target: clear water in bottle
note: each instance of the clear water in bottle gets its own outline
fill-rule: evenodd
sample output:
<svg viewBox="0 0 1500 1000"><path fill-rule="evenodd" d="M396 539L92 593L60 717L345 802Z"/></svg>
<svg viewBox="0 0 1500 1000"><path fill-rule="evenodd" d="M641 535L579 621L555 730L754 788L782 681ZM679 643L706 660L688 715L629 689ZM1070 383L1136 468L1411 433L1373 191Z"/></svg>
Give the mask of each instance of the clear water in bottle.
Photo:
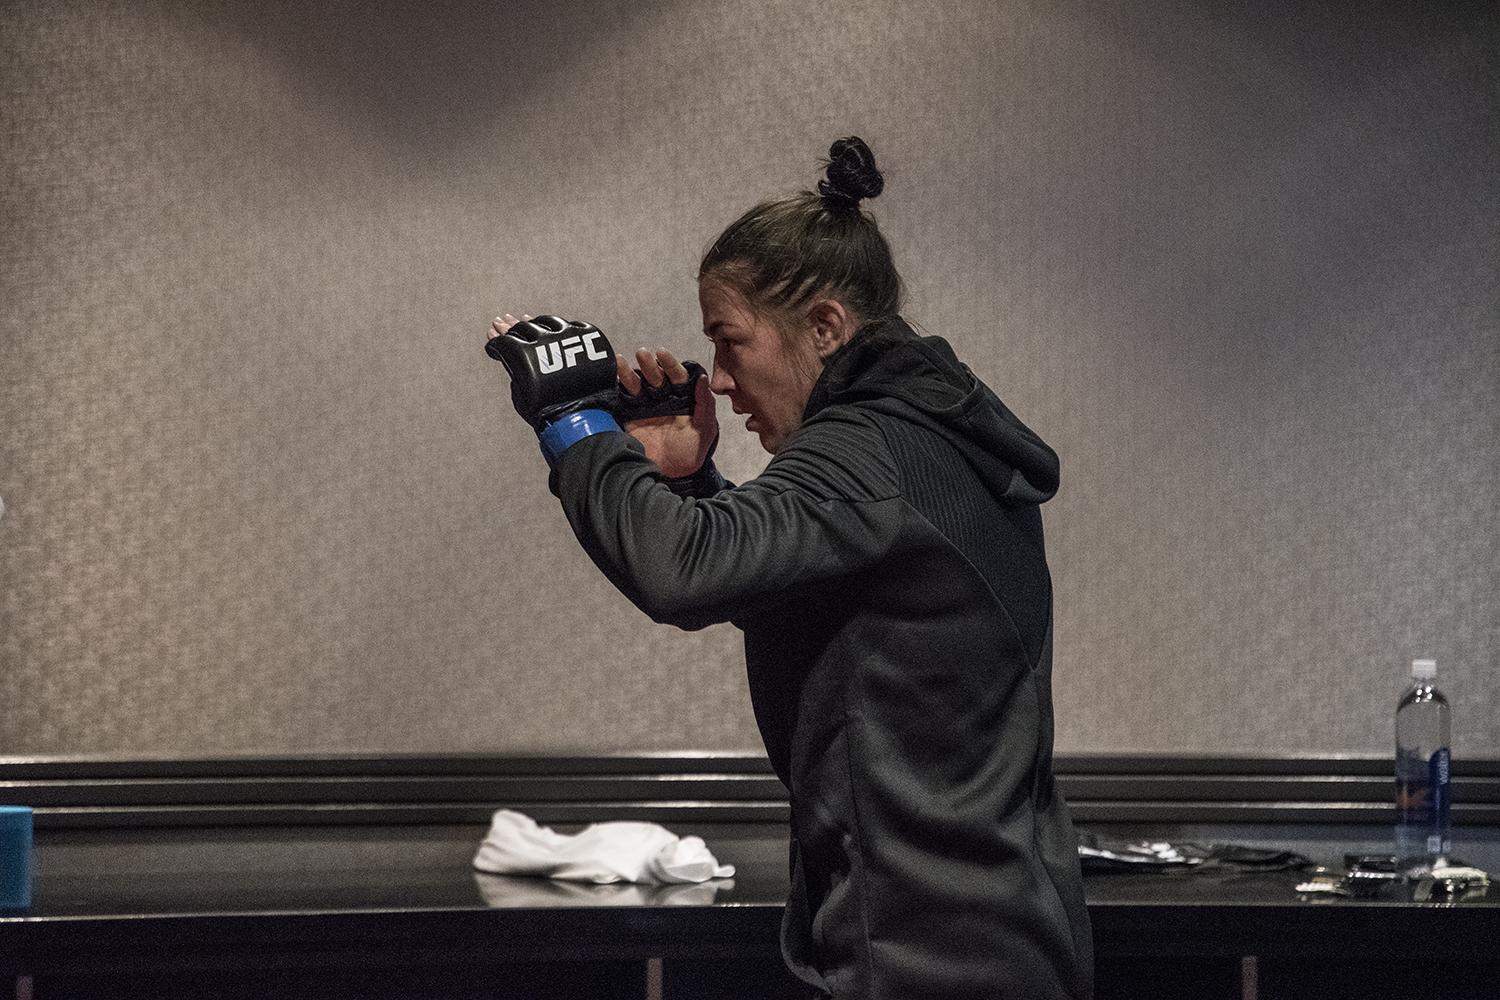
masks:
<svg viewBox="0 0 1500 1000"><path fill-rule="evenodd" d="M1399 701L1395 717L1396 757L1396 853L1399 870L1410 876L1424 874L1445 861L1451 849L1450 800L1450 706L1436 686L1436 670L1434 660L1413 661L1411 683Z"/></svg>

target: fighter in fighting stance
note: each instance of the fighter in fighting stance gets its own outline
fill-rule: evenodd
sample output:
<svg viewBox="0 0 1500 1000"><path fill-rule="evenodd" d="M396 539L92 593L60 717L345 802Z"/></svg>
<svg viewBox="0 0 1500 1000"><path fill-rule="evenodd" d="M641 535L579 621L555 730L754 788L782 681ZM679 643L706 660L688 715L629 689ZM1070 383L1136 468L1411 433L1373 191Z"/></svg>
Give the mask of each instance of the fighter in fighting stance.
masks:
<svg viewBox="0 0 1500 1000"><path fill-rule="evenodd" d="M549 316L497 319L487 349L511 373L513 404L538 432L556 493L581 544L611 582L654 620L690 630L729 620L743 631L753 708L769 757L791 798L791 893L782 927L783 953L791 971L828 997L869 999L1088 998L1092 993L1092 946L1073 829L1052 773L1051 594L1039 507L1058 489L1058 458L935 336L919 336L899 315L903 290L887 242L859 202L880 194L884 183L863 140L836 141L820 190L761 203L727 227L702 260L699 282L704 331L714 348L711 375L663 350L638 352L632 367L593 326ZM773 458L761 476L735 488L723 481L710 460L718 432L711 393L727 397Z"/></svg>

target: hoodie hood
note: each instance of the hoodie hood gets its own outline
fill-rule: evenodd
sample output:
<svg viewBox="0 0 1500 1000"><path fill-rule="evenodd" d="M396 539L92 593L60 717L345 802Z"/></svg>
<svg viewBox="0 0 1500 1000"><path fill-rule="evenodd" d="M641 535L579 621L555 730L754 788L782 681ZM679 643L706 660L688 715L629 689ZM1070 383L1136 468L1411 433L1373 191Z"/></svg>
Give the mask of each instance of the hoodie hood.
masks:
<svg viewBox="0 0 1500 1000"><path fill-rule="evenodd" d="M803 414L804 421L830 405L854 405L914 421L935 430L956 447L998 500L1009 505L1043 503L1057 493L1060 463L1055 452L1011 412L957 357L945 339L919 335L899 316L865 325L850 341L828 358Z"/></svg>

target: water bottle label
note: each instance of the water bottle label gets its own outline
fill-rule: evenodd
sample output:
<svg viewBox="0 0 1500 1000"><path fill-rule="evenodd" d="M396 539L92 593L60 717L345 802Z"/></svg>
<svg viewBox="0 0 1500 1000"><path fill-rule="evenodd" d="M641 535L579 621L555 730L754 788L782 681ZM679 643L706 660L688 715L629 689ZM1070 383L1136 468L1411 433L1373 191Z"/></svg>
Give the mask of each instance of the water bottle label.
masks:
<svg viewBox="0 0 1500 1000"><path fill-rule="evenodd" d="M1448 748L1441 748L1425 760L1419 754L1403 755L1397 759L1397 794L1398 822L1428 828L1447 814L1449 801L1449 766L1450 756Z"/></svg>
<svg viewBox="0 0 1500 1000"><path fill-rule="evenodd" d="M1432 814L1436 819L1447 816L1449 800L1450 751L1445 747L1436 751L1429 760L1428 778L1432 802Z"/></svg>

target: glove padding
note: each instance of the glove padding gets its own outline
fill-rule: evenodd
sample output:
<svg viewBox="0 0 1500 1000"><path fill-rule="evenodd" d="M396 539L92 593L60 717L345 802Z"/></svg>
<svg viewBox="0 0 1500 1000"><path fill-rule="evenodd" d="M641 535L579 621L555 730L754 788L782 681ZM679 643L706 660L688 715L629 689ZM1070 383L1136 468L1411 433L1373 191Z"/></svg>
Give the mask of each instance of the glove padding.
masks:
<svg viewBox="0 0 1500 1000"><path fill-rule="evenodd" d="M661 387L652 386L637 369L636 373L641 383L641 393L631 394L621 385L613 411L617 419L623 422L663 416L691 416L695 411L696 390L697 380L708 375L699 363L690 360L682 362L690 377L680 385L665 378Z"/></svg>
<svg viewBox="0 0 1500 1000"><path fill-rule="evenodd" d="M613 351L604 334L591 324L546 315L516 323L504 334L488 339L485 353L504 364L510 376L512 400L517 412L538 431L567 414L586 409L613 411L617 395L617 370Z"/></svg>

